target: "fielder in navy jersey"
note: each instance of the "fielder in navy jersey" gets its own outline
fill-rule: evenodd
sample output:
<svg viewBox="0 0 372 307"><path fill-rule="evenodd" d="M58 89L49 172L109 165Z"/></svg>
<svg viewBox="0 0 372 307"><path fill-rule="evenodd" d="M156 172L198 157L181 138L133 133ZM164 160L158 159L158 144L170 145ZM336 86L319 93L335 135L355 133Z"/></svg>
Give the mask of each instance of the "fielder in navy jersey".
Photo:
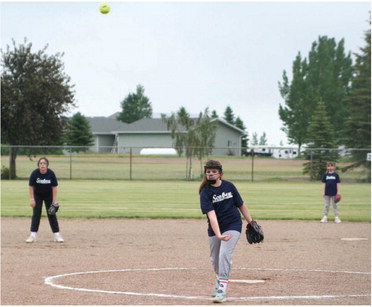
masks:
<svg viewBox="0 0 372 307"><path fill-rule="evenodd" d="M227 293L227 287L231 272L232 255L241 233L242 229L242 222L241 213L248 223L252 222L252 218L247 207L238 191L233 183L222 179L223 172L221 163L214 160L209 160L204 167L205 175L199 189L200 199L200 204L202 213L207 215L208 223L208 232L210 248L210 257L217 279L213 293L213 301L217 303L225 302Z"/></svg>
<svg viewBox="0 0 372 307"><path fill-rule="evenodd" d="M335 201L336 195L340 194L340 183L341 181L339 175L335 171L337 165L333 162L327 162L327 172L323 176L322 180L323 186L324 210L324 215L320 222L325 223L328 221L329 208L331 203L332 203L335 221L337 223L341 223L341 219L339 217L339 212L337 202Z"/></svg>
<svg viewBox="0 0 372 307"><path fill-rule="evenodd" d="M26 241L27 243L31 243L35 242L40 223L43 201L45 204L48 218L51 229L54 235L54 241L60 243L65 242L59 232L59 226L57 216L48 214L48 210L53 203L57 203L57 190L58 182L55 173L49 168L49 162L47 158L43 157L38 160L38 168L31 173L29 180L29 185L30 205L33 209L33 212L31 224L31 231L30 235Z"/></svg>

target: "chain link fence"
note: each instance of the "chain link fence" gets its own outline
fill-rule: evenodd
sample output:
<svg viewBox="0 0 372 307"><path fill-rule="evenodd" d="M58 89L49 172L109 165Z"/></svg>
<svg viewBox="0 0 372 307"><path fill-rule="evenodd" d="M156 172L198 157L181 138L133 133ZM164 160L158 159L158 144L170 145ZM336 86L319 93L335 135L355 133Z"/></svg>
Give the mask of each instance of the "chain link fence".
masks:
<svg viewBox="0 0 372 307"><path fill-rule="evenodd" d="M352 149L340 148L334 149L315 148L299 150L294 147L280 147L258 146L248 148L243 151L240 147L241 156L228 155L222 156L204 156L200 159L196 157L188 158L176 148L116 147L115 148L106 146L91 148L75 146L12 146L2 145L1 151L2 179L9 179L9 171L12 155L16 154L14 167L17 179L28 179L31 173L37 166L37 162L40 157L46 156L50 162L49 167L54 171L59 179L76 180L169 180L201 180L203 173L203 166L208 159L216 159L222 163L224 171L224 178L228 180L261 181L310 181L310 174L304 174L304 164L316 165L320 152L323 159L328 159L337 162L337 171L340 175L342 181L359 182L370 182L371 172L370 149ZM226 148L227 152L232 148Z"/></svg>

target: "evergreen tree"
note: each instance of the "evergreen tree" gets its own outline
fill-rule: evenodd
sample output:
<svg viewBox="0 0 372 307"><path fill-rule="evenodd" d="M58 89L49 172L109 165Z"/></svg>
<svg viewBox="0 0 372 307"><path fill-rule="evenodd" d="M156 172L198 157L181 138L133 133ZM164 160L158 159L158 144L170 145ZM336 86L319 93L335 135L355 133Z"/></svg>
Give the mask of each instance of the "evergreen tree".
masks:
<svg viewBox="0 0 372 307"><path fill-rule="evenodd" d="M1 88L1 137L3 143L11 145L58 145L62 144L63 131L65 126L63 115L70 107L74 106L74 96L73 85L70 85L70 77L65 74L62 59L63 54L46 55L47 46L37 52L32 52L32 44L25 39L24 44L17 46L14 40L12 50L8 45L5 52L1 51L2 55L1 62L2 69ZM9 163L10 179L16 179L16 167L17 147L11 147Z"/></svg>
<svg viewBox="0 0 372 307"><path fill-rule="evenodd" d="M352 88L350 94L346 100L348 115L345 122L345 144L350 148L371 148L371 30L369 29L365 34L366 46L360 49L361 53L356 55L355 74L352 83ZM345 168L345 170L359 166L364 165L369 172L368 176L370 181L370 171L371 163L366 161L366 151L353 151L353 156L356 162Z"/></svg>
<svg viewBox="0 0 372 307"><path fill-rule="evenodd" d="M320 180L325 172L326 170L326 161L334 161L337 159L338 155L336 151L330 151L335 145L333 141L334 139L334 131L327 113L324 102L320 101L317 106L311 119L309 127L310 143L308 147L309 156L310 162L304 163L304 174L309 174L312 181L313 180Z"/></svg>
<svg viewBox="0 0 372 307"><path fill-rule="evenodd" d="M243 121L241 120L239 116L238 116L235 121L235 126L240 129L244 131L245 131L241 139L241 149L242 147L241 153L242 155L246 154L248 146L248 141L249 141L248 137L248 133L246 133L246 128Z"/></svg>
<svg viewBox="0 0 372 307"><path fill-rule="evenodd" d="M211 116L211 118L216 119L214 118L218 118L218 115L216 110L213 110Z"/></svg>
<svg viewBox="0 0 372 307"><path fill-rule="evenodd" d="M86 146L86 149L77 148L73 148L72 151L75 152L85 151L88 150L88 147L93 145L93 136L90 128L89 121L79 112L74 114L68 122L67 130L65 135L65 139L66 145L75 146Z"/></svg>
<svg viewBox="0 0 372 307"><path fill-rule="evenodd" d="M311 85L311 87L315 89L312 101L317 102L321 100L325 103L327 113L333 125L335 139L334 144L342 144L343 131L345 122L344 120L347 115L346 105L344 101L350 90L350 84L353 74L353 68L351 56L351 51L346 56L344 46L344 39L341 39L339 43L336 43L335 39L324 36L319 38L318 42L313 44L312 49L309 54L309 69L307 77ZM317 106L313 104L314 109Z"/></svg>
<svg viewBox="0 0 372 307"><path fill-rule="evenodd" d="M117 117L117 120L127 123L131 123L139 120L143 118L152 118L152 107L149 98L144 95L144 87L141 85L137 85L136 93L130 93L121 103L122 110Z"/></svg>
<svg viewBox="0 0 372 307"><path fill-rule="evenodd" d="M227 122L233 125L235 124L235 116L231 107L229 106L227 106L224 113L224 117L223 119Z"/></svg>
<svg viewBox="0 0 372 307"><path fill-rule="evenodd" d="M243 121L242 121L240 117L235 118L234 112L230 106L227 106L224 113L224 117L223 119L228 123L244 131L246 131L246 128ZM242 150L241 154L245 154L247 150L248 144L248 134L246 133L244 134L243 135L241 141L241 146Z"/></svg>

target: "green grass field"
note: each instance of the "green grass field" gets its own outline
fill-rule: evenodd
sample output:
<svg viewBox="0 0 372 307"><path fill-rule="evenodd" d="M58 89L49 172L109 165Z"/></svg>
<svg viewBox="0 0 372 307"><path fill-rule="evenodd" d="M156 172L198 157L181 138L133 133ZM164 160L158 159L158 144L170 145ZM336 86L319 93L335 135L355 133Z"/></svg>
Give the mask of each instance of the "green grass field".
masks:
<svg viewBox="0 0 372 307"><path fill-rule="evenodd" d="M126 180L130 179L130 173L133 180L184 180L186 177L186 158L182 158L169 156L165 157L157 156L153 157L134 155L131 164L129 155L107 154L96 155L92 154L75 154L71 157L64 155L48 156L50 163L50 168L55 171L59 179L74 179L83 180L87 179L104 180ZM256 181L282 181L293 180L309 181L309 176L303 174L303 163L308 162L304 160L292 159L255 158L253 167L251 157L217 156L209 157L218 160L222 163L226 179L231 178L235 181L251 181L252 177ZM28 179L32 170L36 168L37 161L39 157L33 157L31 161L28 156L18 156L16 162L17 176L21 179ZM368 177L363 168L357 168L344 173L340 173L342 181L346 180L351 181L360 181ZM199 160L193 159L192 166L192 178L197 181L200 179L200 174L203 170ZM9 166L8 156L1 156L1 166ZM338 167L344 167L349 163L338 163Z"/></svg>
<svg viewBox="0 0 372 307"><path fill-rule="evenodd" d="M57 216L72 218L78 217L93 218L119 218L123 217L132 218L138 217L149 218L203 218L199 206L198 187L200 182L174 181L134 181L102 180L59 180L58 199L62 206ZM284 219L319 220L323 213L323 204L321 183L303 182L252 182L238 181L236 185L255 219ZM345 221L371 221L371 195L370 184L352 183L345 183L341 185L343 198L339 206L341 219ZM24 180L2 181L1 188L1 216L31 216L32 212L29 204L28 181ZM330 209L330 217L332 218L334 210Z"/></svg>

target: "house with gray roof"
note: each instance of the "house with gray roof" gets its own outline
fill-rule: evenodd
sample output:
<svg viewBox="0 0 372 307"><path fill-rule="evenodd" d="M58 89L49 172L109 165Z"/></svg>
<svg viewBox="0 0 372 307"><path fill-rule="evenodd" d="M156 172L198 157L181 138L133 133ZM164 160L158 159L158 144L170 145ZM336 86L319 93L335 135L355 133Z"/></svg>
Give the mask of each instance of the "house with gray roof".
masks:
<svg viewBox="0 0 372 307"><path fill-rule="evenodd" d="M131 151L138 154L144 148L175 148L175 141L171 136L171 132L161 118L145 118L129 124L118 121L111 117L87 117L91 127L91 131L94 137L94 144L89 150L96 152L112 152L127 153ZM245 132L221 119L217 118L212 121L216 121L216 135L214 147L212 155L241 155L241 139Z"/></svg>

